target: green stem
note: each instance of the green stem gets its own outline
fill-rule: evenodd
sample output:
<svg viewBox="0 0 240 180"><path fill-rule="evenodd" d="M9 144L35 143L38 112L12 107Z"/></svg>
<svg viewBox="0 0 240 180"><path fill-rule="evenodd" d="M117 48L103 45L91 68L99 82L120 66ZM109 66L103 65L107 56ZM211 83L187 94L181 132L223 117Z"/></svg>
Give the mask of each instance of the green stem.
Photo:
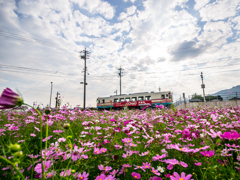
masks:
<svg viewBox="0 0 240 180"><path fill-rule="evenodd" d="M46 135L45 139L46 137L45 150L45 157L44 166L45 168L46 158L47 147L48 135L48 118L46 121ZM47 117L46 116L46 118L47 118Z"/></svg>
<svg viewBox="0 0 240 180"><path fill-rule="evenodd" d="M24 103L24 105L25 105L35 110L38 114L40 118L40 152L41 158L42 172L42 180L46 179L45 178L45 176L44 169L45 169L43 164L42 149L42 117L39 111L33 107L29 105Z"/></svg>
<svg viewBox="0 0 240 180"><path fill-rule="evenodd" d="M20 177L24 180L25 179L22 173L20 173L20 172L16 166L15 165L15 164L10 161L2 156L0 156L0 160L1 159L12 166L16 172L16 173L20 175Z"/></svg>

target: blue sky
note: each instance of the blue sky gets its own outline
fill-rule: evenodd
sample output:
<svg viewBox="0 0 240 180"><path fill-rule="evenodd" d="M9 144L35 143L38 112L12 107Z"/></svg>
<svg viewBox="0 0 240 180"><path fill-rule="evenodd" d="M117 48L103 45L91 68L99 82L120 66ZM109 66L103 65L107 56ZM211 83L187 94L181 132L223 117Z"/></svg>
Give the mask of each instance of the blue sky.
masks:
<svg viewBox="0 0 240 180"><path fill-rule="evenodd" d="M123 67L122 88L122 93L127 93L158 91L159 87L164 91L173 91L175 100L184 92L187 96L196 93L202 93L200 75L203 71L206 88L206 95L238 85L239 70L240 44L240 0L234 0L94 0L16 0L0 1L0 88L9 87L13 89L17 88L23 95L26 102L31 104L34 102L41 103L45 106L49 103L50 87L50 82L53 82L53 91L52 106L57 90L61 94L63 104L68 102L72 107L83 104L83 86L79 83L83 81L83 68L84 62L79 57L79 52L86 47L90 54L87 64L88 73L87 78L87 106L96 106L97 97L113 95L115 90L119 91L119 85L118 68Z"/></svg>

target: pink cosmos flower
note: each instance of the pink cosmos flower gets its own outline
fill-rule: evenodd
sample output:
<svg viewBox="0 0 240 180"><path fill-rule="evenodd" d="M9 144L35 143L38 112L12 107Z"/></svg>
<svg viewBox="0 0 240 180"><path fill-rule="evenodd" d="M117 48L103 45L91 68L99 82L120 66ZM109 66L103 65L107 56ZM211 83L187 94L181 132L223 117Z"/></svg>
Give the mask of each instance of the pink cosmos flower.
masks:
<svg viewBox="0 0 240 180"><path fill-rule="evenodd" d="M210 157L214 155L215 153L215 151L213 151L209 150L209 152L207 151L200 152L200 154L204 155L202 156Z"/></svg>
<svg viewBox="0 0 240 180"><path fill-rule="evenodd" d="M46 174L46 179L51 178L53 178L56 174L56 170L55 172L53 171L50 172Z"/></svg>
<svg viewBox="0 0 240 180"><path fill-rule="evenodd" d="M103 180L116 180L116 178L114 176L110 175L109 175Z"/></svg>
<svg viewBox="0 0 240 180"><path fill-rule="evenodd" d="M141 178L140 174L139 174L135 172L134 172L130 175L132 175L134 179L141 179Z"/></svg>
<svg viewBox="0 0 240 180"><path fill-rule="evenodd" d="M62 130L53 130L53 133L61 133L65 131Z"/></svg>
<svg viewBox="0 0 240 180"><path fill-rule="evenodd" d="M139 154L139 156L145 156L149 154L149 151Z"/></svg>
<svg viewBox="0 0 240 180"><path fill-rule="evenodd" d="M107 152L107 149L106 148L102 148L100 149L101 153L103 153Z"/></svg>
<svg viewBox="0 0 240 180"><path fill-rule="evenodd" d="M30 136L34 137L37 136L33 133L31 133Z"/></svg>
<svg viewBox="0 0 240 180"><path fill-rule="evenodd" d="M18 94L14 92L9 88L5 88L7 89L4 89L0 98L0 109L6 109L13 108L17 106L21 106L24 103L22 97Z"/></svg>
<svg viewBox="0 0 240 180"><path fill-rule="evenodd" d="M115 175L120 171L118 170L112 170L114 171L110 172L111 175Z"/></svg>
<svg viewBox="0 0 240 180"><path fill-rule="evenodd" d="M150 169L151 165L151 163L146 162L145 164L143 161L143 168L146 169Z"/></svg>
<svg viewBox="0 0 240 180"><path fill-rule="evenodd" d="M131 167L131 165L129 164L123 164L123 167Z"/></svg>
<svg viewBox="0 0 240 180"><path fill-rule="evenodd" d="M169 164L167 167L168 170L172 170L173 168L173 164Z"/></svg>
<svg viewBox="0 0 240 180"><path fill-rule="evenodd" d="M158 155L157 155L153 157L152 158L153 161L156 161L163 158L167 157L167 155L165 154L161 155L162 156Z"/></svg>
<svg viewBox="0 0 240 180"><path fill-rule="evenodd" d="M156 175L160 176L160 174L156 168L155 170L153 166L152 168L152 172Z"/></svg>
<svg viewBox="0 0 240 180"><path fill-rule="evenodd" d="M102 175L97 176L95 180L104 180L106 176L105 174L100 174Z"/></svg>
<svg viewBox="0 0 240 180"><path fill-rule="evenodd" d="M97 155L101 153L100 149L98 148L94 148L94 154Z"/></svg>
<svg viewBox="0 0 240 180"><path fill-rule="evenodd" d="M102 165L98 165L99 170L102 170L109 171L113 168L111 166L107 166L105 167Z"/></svg>
<svg viewBox="0 0 240 180"><path fill-rule="evenodd" d="M165 163L174 165L179 164L179 161L175 159L167 159L163 161L165 162Z"/></svg>
<svg viewBox="0 0 240 180"><path fill-rule="evenodd" d="M117 145L114 145L118 151L120 149L124 146L119 145L115 144Z"/></svg>
<svg viewBox="0 0 240 180"><path fill-rule="evenodd" d="M34 169L36 172L41 174L42 172L42 165L40 162L39 165L38 163ZM50 160L48 161L46 161L45 164L45 168L44 169L46 173L47 171L47 170L54 164L50 162L52 161ZM43 163L44 165L44 162Z"/></svg>
<svg viewBox="0 0 240 180"><path fill-rule="evenodd" d="M185 163L186 162L180 161L180 162L181 166L185 167L185 168L189 166Z"/></svg>
<svg viewBox="0 0 240 180"><path fill-rule="evenodd" d="M134 170L139 169L139 168L143 170L145 172L146 172L144 168L142 166L138 166L134 165L135 166Z"/></svg>
<svg viewBox="0 0 240 180"><path fill-rule="evenodd" d="M77 175L78 179L83 180L88 180L89 173L86 173L85 170L82 174L80 173Z"/></svg>
<svg viewBox="0 0 240 180"><path fill-rule="evenodd" d="M71 169L67 170L65 170L60 173L61 178L63 175L64 177L72 175L71 174Z"/></svg>
<svg viewBox="0 0 240 180"><path fill-rule="evenodd" d="M173 180L191 180L189 179L193 176L190 174L186 176L185 177L185 173L183 171L181 174L181 178L180 175L176 172L173 173L174 176L170 176L170 179Z"/></svg>
<svg viewBox="0 0 240 180"><path fill-rule="evenodd" d="M197 166L199 166L203 164L200 162L196 163L193 163Z"/></svg>

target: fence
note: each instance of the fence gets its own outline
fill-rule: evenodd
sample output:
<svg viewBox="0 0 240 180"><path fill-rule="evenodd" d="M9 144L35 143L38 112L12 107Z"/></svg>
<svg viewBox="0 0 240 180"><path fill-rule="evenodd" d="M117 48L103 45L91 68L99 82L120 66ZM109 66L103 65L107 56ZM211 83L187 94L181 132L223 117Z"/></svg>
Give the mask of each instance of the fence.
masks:
<svg viewBox="0 0 240 180"><path fill-rule="evenodd" d="M198 95L199 99L194 98L196 95L189 96L185 98L182 96L173 103L175 107L179 107L182 108L187 107L191 108L195 107L199 105L208 106L219 106L223 107L228 106L235 106L240 105L240 92L222 92L218 93L205 95L205 102L203 102L203 97L199 96ZM184 105L184 101L186 102Z"/></svg>

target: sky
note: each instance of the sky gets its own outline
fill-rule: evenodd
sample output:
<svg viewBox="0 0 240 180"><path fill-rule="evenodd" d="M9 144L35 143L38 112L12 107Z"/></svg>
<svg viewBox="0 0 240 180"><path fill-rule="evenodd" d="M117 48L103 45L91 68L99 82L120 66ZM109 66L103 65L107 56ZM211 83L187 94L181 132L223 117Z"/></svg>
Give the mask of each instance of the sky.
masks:
<svg viewBox="0 0 240 180"><path fill-rule="evenodd" d="M203 72L206 94L211 94L240 84L240 0L234 0L57 0L0 0L0 91L8 87L21 93L26 103L31 105L35 103L44 106L50 105L51 81L53 84L51 106L55 106L56 93L59 92L62 100L62 105L68 103L70 107L83 106L83 88L84 68L84 60L79 57L84 48L90 53L87 62L87 75L86 106L96 107L96 98L105 97L120 93L119 67L123 68L121 81L123 94L142 92L160 91L172 91L174 100L178 99L184 92L187 97L195 93L202 94L200 73Z"/></svg>

